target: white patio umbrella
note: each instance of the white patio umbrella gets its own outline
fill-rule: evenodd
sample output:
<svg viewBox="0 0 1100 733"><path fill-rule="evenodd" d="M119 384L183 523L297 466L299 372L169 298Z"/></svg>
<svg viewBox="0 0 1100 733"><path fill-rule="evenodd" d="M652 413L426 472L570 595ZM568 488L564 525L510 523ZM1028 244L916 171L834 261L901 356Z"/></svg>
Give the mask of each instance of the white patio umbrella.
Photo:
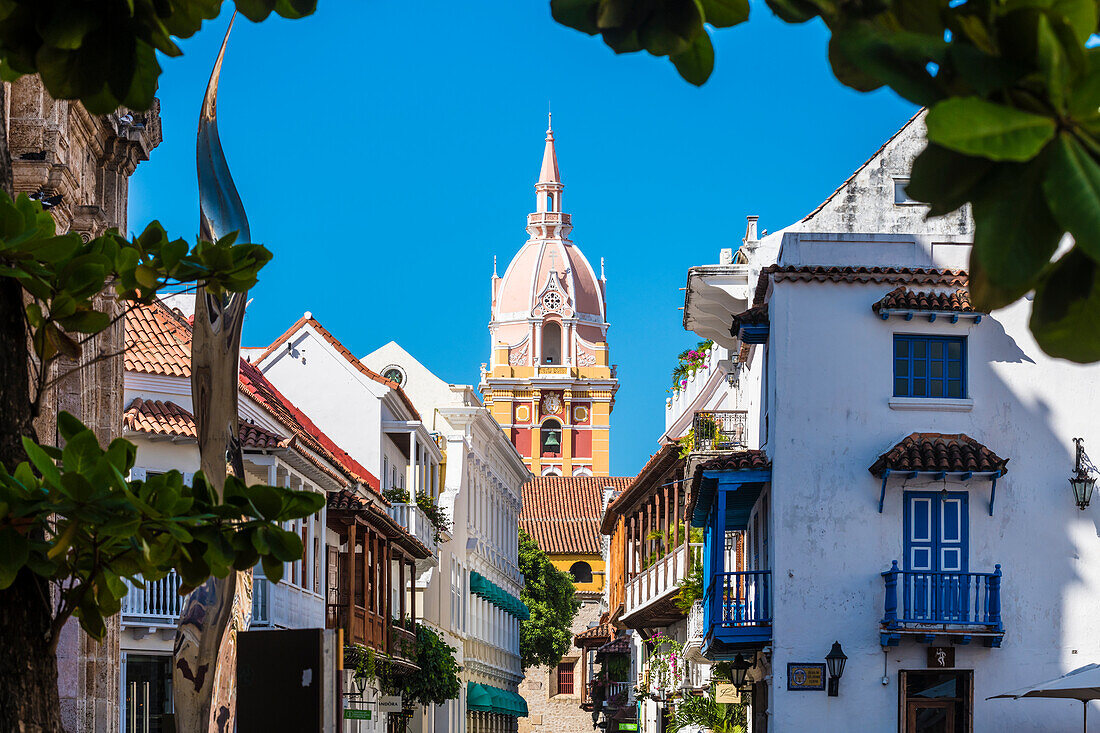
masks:
<svg viewBox="0 0 1100 733"><path fill-rule="evenodd" d="M1087 733L1087 716L1088 702L1100 698L1100 664L1090 664L1072 671L1058 678L1017 690L987 698L987 699L1006 698L1017 699L1031 697L1073 699L1082 701L1084 708L1084 729Z"/></svg>

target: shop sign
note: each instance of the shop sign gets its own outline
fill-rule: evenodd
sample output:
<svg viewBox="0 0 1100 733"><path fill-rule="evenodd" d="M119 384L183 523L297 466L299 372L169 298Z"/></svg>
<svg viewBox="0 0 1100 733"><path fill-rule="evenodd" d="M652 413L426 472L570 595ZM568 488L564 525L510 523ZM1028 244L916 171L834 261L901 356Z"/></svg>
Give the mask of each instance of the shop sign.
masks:
<svg viewBox="0 0 1100 733"><path fill-rule="evenodd" d="M379 712L390 713L402 713L402 697L398 695L396 696L383 696L379 698L378 704Z"/></svg>
<svg viewBox="0 0 1100 733"><path fill-rule="evenodd" d="M929 647L927 650L927 666L931 668L955 668L955 647Z"/></svg>
<svg viewBox="0 0 1100 733"><path fill-rule="evenodd" d="M738 689L735 685L727 683L721 683L716 685L715 701L718 703L729 704L740 704L740 694Z"/></svg>
<svg viewBox="0 0 1100 733"><path fill-rule="evenodd" d="M621 731L638 731L639 727L638 723L619 723L617 728Z"/></svg>
<svg viewBox="0 0 1100 733"><path fill-rule="evenodd" d="M826 665L822 663L787 663L787 691L825 691L825 673Z"/></svg>
<svg viewBox="0 0 1100 733"><path fill-rule="evenodd" d="M343 718L350 720L372 720L372 710L347 708L343 712Z"/></svg>

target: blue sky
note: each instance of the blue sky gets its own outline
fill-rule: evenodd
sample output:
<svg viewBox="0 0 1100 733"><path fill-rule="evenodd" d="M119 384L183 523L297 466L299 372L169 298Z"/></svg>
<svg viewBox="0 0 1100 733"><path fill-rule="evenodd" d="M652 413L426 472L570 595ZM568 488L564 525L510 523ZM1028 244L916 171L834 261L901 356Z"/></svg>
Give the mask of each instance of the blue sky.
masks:
<svg viewBox="0 0 1100 733"><path fill-rule="evenodd" d="M785 25L757 0L749 23L714 34L718 62L711 80L700 89L681 81L668 61L643 54L615 56L601 41L553 23L546 0L407 3L353 0L320 0L316 15L301 21L271 20L257 26L239 18L227 55L219 97L220 135L256 239L276 254L254 290L243 343L265 346L308 309L358 356L395 339L446 381L475 384L489 350L487 330L492 257L498 255L501 273L525 239L525 215L532 210L548 104L552 106L567 211L573 214L573 238L597 269L602 256L607 263L611 355L622 381L612 419L612 473L633 475L656 448L676 354L698 340L682 328L683 287L688 266L717 262L719 248L739 245L747 214L758 214L761 228L776 231L813 209L911 115L915 108L888 92L858 94L839 85L829 72L822 25ZM156 217L175 235L193 238L198 223L194 143L199 103L232 6L184 45L184 57L164 60L160 92L165 140L139 168L131 183L130 228L137 232Z"/></svg>

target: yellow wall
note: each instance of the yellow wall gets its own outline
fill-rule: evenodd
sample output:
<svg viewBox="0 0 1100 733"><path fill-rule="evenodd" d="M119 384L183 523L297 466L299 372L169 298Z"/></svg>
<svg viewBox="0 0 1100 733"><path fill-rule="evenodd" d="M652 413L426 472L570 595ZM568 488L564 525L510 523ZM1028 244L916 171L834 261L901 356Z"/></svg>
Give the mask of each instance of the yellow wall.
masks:
<svg viewBox="0 0 1100 733"><path fill-rule="evenodd" d="M574 583L576 591L589 591L602 592L604 585L606 567L600 555L549 555L549 559L555 567L564 572L568 572L570 567L579 560L586 562L592 567L593 575L593 583Z"/></svg>

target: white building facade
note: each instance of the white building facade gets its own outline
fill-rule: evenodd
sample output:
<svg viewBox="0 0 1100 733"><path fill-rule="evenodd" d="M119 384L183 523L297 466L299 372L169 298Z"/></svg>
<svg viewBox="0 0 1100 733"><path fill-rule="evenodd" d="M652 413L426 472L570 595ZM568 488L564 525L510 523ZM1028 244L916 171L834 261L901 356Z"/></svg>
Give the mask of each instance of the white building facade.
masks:
<svg viewBox="0 0 1100 733"><path fill-rule="evenodd" d="M684 324L738 356L741 383L753 387L744 403L758 438L720 464L703 462L694 469L692 519L707 530L708 581L701 652L714 661L742 655L750 661L752 731L1063 731L1080 729L1080 703L986 699L1100 660L1100 634L1093 623L1100 586L1100 546L1094 507L1078 510L1067 480L1074 470L1075 437L1097 446L1094 414L1100 406L1100 365L1081 366L1050 358L1038 348L1026 325L1031 306L1027 298L995 313L979 313L970 306L966 270L973 227L965 211L925 222L924 210L903 195L910 164L922 143L922 119L916 116L812 215L718 265L691 269ZM747 561L744 571L725 566L716 546L734 532L744 533ZM833 696L827 691L826 659L837 641L847 660Z"/></svg>
<svg viewBox="0 0 1100 733"><path fill-rule="evenodd" d="M439 547L440 568L423 579L423 618L455 648L462 671L463 690L460 698L425 711L419 730L458 733L504 733L516 729L515 713L483 708L484 694L491 696L499 689L518 697L518 684L523 679L519 643L519 625L524 614L511 604L497 602L486 589L493 586L518 601L524 582L518 566L518 521L521 505L521 488L530 476L523 459L469 385L452 385L440 379L397 344L390 342L360 360L369 368L399 382L440 442L445 458L440 506L451 520L451 531Z"/></svg>

